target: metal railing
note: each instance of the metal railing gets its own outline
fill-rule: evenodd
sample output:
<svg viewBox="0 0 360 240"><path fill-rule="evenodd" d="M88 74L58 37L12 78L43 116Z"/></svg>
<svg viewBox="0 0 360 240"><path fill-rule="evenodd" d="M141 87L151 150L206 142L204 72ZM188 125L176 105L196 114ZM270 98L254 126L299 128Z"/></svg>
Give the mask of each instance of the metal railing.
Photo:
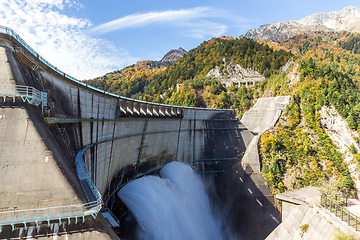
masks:
<svg viewBox="0 0 360 240"><path fill-rule="evenodd" d="M20 97L24 102L26 101L30 104L37 106L41 105L42 103L42 107L48 106L47 105L47 93L43 92L40 91L35 88L30 86L16 85L8 85L4 84L6 85L0 85L0 96L4 97L3 98L4 103L5 102L7 97L9 97L13 98L13 102L15 102L16 97Z"/></svg>
<svg viewBox="0 0 360 240"><path fill-rule="evenodd" d="M360 222L360 218L358 217L354 214L344 207L338 204L337 204L326 196L325 195L321 195L321 205L327 209L336 216L340 218L342 221L347 222L348 226L350 226L356 230L357 231L359 230L358 226Z"/></svg>
<svg viewBox="0 0 360 240"><path fill-rule="evenodd" d="M12 225L14 231L14 224L24 224L24 228L26 229L28 223L36 223L37 229L39 222L47 221L49 226L51 220L59 220L60 224L62 219L67 219L69 225L71 218L75 219L75 223L77 223L79 217L82 218L82 222L84 222L84 217L88 215L92 215L96 214L100 211L101 207L101 203L96 201L83 204L55 207L24 210L9 211L5 212L0 212L0 230L2 225Z"/></svg>

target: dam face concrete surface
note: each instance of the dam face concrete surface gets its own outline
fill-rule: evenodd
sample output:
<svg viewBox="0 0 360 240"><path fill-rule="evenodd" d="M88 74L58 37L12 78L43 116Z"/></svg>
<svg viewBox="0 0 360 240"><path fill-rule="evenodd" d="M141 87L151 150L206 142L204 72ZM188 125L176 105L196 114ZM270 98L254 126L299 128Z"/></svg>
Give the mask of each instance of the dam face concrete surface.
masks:
<svg viewBox="0 0 360 240"><path fill-rule="evenodd" d="M253 240L264 239L281 223L281 213L275 206L275 200L269 188L265 185L265 181L261 174L260 160L258 146L261 135L270 128L275 125L290 99L287 95L273 98L262 98L258 99L255 105L242 117L241 122L252 132L253 137L247 147L243 157L232 165L223 176L219 184L219 194L223 202L228 207L230 223L232 221L235 236L241 239Z"/></svg>
<svg viewBox="0 0 360 240"><path fill-rule="evenodd" d="M0 174L0 239L20 238L30 238L45 239L52 237L67 239L118 239L113 230L103 216L111 216L109 209L116 213L121 213L117 207L119 201L115 194L127 181L151 172L155 172L167 163L174 161L188 162L199 172L217 174L225 172L233 162L241 159L253 135L235 116L232 110L206 109L163 105L134 100L115 95L90 87L58 70L40 56L17 35L11 29L0 27Z"/></svg>

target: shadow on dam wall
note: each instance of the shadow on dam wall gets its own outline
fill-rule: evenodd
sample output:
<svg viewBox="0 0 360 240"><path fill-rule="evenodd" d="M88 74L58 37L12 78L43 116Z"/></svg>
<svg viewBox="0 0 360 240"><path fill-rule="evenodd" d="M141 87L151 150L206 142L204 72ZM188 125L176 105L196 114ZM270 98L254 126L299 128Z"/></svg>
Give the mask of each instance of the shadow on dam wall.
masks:
<svg viewBox="0 0 360 240"><path fill-rule="evenodd" d="M234 237L241 240L263 240L281 222L280 213L275 206L274 198L267 187L260 173L255 173L248 164L244 169L241 161L247 146L248 146L254 135L248 130L238 130L238 126L243 126L240 121L229 121L233 116L222 113L213 116L214 121L209 121L205 124L207 129L217 129L221 128L228 129L232 128L235 130L209 131L205 135L205 147L201 158L195 168L206 179L213 182L209 184L215 187L211 193L212 198L219 207L223 215L227 216L225 222L231 230ZM126 239L134 239L135 220L128 211L127 207L123 204L115 193L105 204L120 219L122 226L116 230L120 237ZM110 189L112 189L104 195L109 197L109 193L119 189L119 187L134 177L135 171L134 166L127 166L113 178ZM172 161L172 157L164 155L145 163L141 167L141 172L146 172L150 170L155 166L157 161L162 158L163 165ZM156 170L150 174L159 174Z"/></svg>
<svg viewBox="0 0 360 240"><path fill-rule="evenodd" d="M222 211L226 214L227 218L226 221L231 224L231 228L233 231L233 235L236 239L243 240L264 240L281 222L281 213L275 206L275 199L266 185L263 178L260 173L254 172L250 166L241 164L241 160L238 160L232 165L217 184L217 192L220 197L220 200L222 204Z"/></svg>

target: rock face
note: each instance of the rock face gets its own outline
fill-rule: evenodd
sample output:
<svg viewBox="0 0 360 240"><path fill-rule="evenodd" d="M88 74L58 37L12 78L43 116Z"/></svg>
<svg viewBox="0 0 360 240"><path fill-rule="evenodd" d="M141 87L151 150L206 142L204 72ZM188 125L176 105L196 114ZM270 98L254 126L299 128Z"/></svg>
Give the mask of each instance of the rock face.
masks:
<svg viewBox="0 0 360 240"><path fill-rule="evenodd" d="M299 20L298 23L311 26L322 25L332 29L340 31L344 30L352 32L360 32L360 7L349 6L341 10L327 13L319 13L311 15Z"/></svg>
<svg viewBox="0 0 360 240"><path fill-rule="evenodd" d="M175 63L187 53L187 51L180 47L181 48L170 50L160 61L160 63L163 65L173 65Z"/></svg>
<svg viewBox="0 0 360 240"><path fill-rule="evenodd" d="M332 141L338 148L339 152L341 152L344 158L344 160L348 165L350 174L355 183L357 191L360 191L360 185L359 174L356 168L356 161L351 153L349 149L351 145L354 145L358 152L360 152L360 149L355 139L360 135L355 131L349 129L348 125L345 119L340 116L333 105L329 106L323 106L320 111L321 123L322 127L329 136Z"/></svg>
<svg viewBox="0 0 360 240"><path fill-rule="evenodd" d="M268 25L264 25L256 29L251 30L246 33L243 37L251 38L255 40L267 40L278 41L290 38L298 34L303 32L314 31L330 31L332 30L324 26L307 26L299 23L295 21L289 21L285 22L276 22Z"/></svg>
<svg viewBox="0 0 360 240"><path fill-rule="evenodd" d="M255 70L254 70L250 68L246 69L242 67L238 64L234 62L229 62L231 63L227 64L226 63L225 57L223 60L223 64L221 68L217 66L209 71L206 77L213 77L219 79L226 87L230 86L232 82L233 82L239 85L241 83L247 84L249 82L255 82L264 81L265 77Z"/></svg>
<svg viewBox="0 0 360 240"><path fill-rule="evenodd" d="M344 30L352 32L360 32L360 8L351 6L338 11L328 12L330 13L319 13L311 15L297 21L277 22L270 24L263 25L255 29L249 30L246 34L241 36L249 38L256 40L267 40L278 41L290 38L296 35L304 32L313 31L340 31Z"/></svg>

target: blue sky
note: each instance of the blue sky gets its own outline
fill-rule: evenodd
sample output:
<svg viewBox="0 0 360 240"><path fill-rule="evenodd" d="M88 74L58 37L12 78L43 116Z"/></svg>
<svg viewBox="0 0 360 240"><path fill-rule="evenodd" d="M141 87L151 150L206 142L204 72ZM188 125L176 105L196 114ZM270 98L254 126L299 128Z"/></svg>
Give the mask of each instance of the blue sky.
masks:
<svg viewBox="0 0 360 240"><path fill-rule="evenodd" d="M169 50L182 47L188 51L213 37L226 36L237 37L250 29L255 28L263 24L280 21L297 20L314 13L336 11L348 6L360 6L360 0L327 1L305 0L296 2L281 0L276 1L256 0L249 1L237 0L196 0L168 1L144 0L121 1L115 0L0 0L0 24L10 27L18 33L31 46L46 59L61 70L81 80L93 78L103 75L108 72L121 69L140 60L160 60Z"/></svg>

